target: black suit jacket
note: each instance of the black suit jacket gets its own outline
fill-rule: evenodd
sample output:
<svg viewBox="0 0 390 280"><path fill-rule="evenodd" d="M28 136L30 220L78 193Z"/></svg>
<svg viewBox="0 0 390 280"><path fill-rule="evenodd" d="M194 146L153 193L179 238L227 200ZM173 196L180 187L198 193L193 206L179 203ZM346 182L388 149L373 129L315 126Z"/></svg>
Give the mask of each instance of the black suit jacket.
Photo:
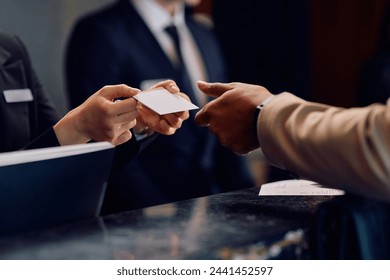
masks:
<svg viewBox="0 0 390 280"><path fill-rule="evenodd" d="M142 207L245 187L250 187L253 183L244 160L233 154L219 144L216 138L205 128L198 127L194 121L195 111L191 111L191 116L173 136L160 136L143 151L138 158L111 179L109 189L116 205L106 205L107 212ZM67 54L67 82L70 101L75 106L86 99L90 93L105 84L123 83L136 87L140 87L141 82L147 80L158 80L170 78L176 80L183 92L189 94L187 85L181 84L172 64L140 16L128 0L121 0L104 9L86 16L77 22L70 38ZM187 24L198 46L205 64L209 81L226 81L225 68L218 44L211 30L188 17Z"/></svg>
<svg viewBox="0 0 390 280"><path fill-rule="evenodd" d="M33 148L54 146L59 144L51 127L55 124L58 119L56 111L54 107L43 90L33 68L28 54L22 42L15 36L1 32L0 33L0 130L2 136L0 139L0 152L17 150L23 148ZM13 89L30 89L33 97L33 101L24 102L8 103L4 96L4 91Z"/></svg>

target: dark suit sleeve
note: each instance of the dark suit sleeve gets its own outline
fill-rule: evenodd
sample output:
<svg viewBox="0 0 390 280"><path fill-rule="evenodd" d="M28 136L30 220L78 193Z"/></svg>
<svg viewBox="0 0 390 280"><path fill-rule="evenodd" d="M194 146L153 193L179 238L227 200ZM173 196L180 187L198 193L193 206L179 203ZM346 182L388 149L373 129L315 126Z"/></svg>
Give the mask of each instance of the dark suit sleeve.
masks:
<svg viewBox="0 0 390 280"><path fill-rule="evenodd" d="M58 141L54 131L53 128L50 128L25 146L23 149L27 150L29 149L33 149L42 148L59 146L60 145Z"/></svg>
<svg viewBox="0 0 390 280"><path fill-rule="evenodd" d="M154 134L139 141L135 138L133 133L133 137L127 142L116 147L112 169L115 171L115 170L119 169L125 165L148 145L159 135L155 134Z"/></svg>

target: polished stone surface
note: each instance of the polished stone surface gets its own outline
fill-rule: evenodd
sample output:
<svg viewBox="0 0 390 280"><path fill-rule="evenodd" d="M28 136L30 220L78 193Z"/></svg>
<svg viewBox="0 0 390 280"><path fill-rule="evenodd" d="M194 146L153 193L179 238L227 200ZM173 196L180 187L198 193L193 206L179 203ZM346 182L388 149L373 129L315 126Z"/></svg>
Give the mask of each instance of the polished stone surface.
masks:
<svg viewBox="0 0 390 280"><path fill-rule="evenodd" d="M310 226L315 211L322 202L332 199L331 197L258 197L259 187L242 190L141 209L70 224L41 231L0 237L0 259L148 259L199 259L300 258L307 258L307 241L305 235Z"/></svg>

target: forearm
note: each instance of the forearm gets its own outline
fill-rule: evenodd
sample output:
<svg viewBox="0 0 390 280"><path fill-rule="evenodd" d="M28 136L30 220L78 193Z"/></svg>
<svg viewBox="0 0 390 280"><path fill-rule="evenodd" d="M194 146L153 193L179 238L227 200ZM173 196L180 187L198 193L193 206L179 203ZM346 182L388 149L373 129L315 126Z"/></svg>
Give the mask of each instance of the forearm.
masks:
<svg viewBox="0 0 390 280"><path fill-rule="evenodd" d="M385 195L390 197L390 147L390 110L384 106L373 106L365 108L348 109L338 108L307 102L287 93L283 93L272 100L263 110L260 116L258 131L259 141L265 155L270 163L305 177L331 186L344 188L351 191L371 195L375 194L379 196Z"/></svg>
<svg viewBox="0 0 390 280"><path fill-rule="evenodd" d="M58 122L54 125L53 129L58 140L61 146L75 144L81 144L86 143L91 140L77 127L77 123L81 121L74 117L78 108L71 111L64 117Z"/></svg>
<svg viewBox="0 0 390 280"><path fill-rule="evenodd" d="M50 128L39 136L22 148L24 150L52 147L60 146L59 142L53 129L54 128Z"/></svg>
<svg viewBox="0 0 390 280"><path fill-rule="evenodd" d="M154 134L152 135L147 137L142 139L143 140L138 140L134 137L127 142L116 147L112 170L114 172L119 169L124 167L126 165L135 157L146 147L158 136L158 134Z"/></svg>

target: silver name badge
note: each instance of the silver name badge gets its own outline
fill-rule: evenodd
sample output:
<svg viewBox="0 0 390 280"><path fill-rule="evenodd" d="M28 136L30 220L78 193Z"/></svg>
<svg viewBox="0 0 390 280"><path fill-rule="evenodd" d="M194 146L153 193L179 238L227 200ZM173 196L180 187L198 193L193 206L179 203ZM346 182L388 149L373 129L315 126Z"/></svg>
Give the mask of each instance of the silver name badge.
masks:
<svg viewBox="0 0 390 280"><path fill-rule="evenodd" d="M6 102L9 103L27 102L35 100L34 99L32 93L30 89L26 88L27 89L20 89L4 90L3 92Z"/></svg>

